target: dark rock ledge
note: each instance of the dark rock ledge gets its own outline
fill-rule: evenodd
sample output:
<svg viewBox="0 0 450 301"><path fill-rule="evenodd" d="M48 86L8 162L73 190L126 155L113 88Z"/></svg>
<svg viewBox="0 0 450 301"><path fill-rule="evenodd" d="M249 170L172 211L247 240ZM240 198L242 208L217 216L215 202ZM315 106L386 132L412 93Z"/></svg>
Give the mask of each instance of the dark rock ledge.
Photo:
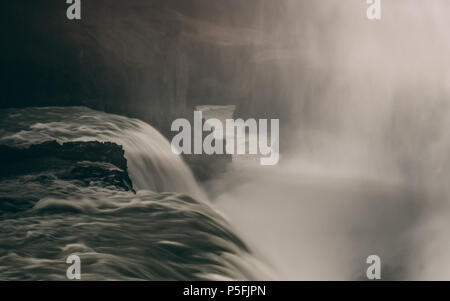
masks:
<svg viewBox="0 0 450 301"><path fill-rule="evenodd" d="M133 191L132 183L127 172L127 162L124 156L124 150L121 146L111 142L99 142L95 141L85 142L68 142L60 144L55 141L49 141L39 144L32 145L28 148L18 148L0 145L0 179L15 177L25 175L40 173L51 173L61 179L66 180L76 180L82 185L88 186L92 184L104 186L114 186L117 190Z"/></svg>

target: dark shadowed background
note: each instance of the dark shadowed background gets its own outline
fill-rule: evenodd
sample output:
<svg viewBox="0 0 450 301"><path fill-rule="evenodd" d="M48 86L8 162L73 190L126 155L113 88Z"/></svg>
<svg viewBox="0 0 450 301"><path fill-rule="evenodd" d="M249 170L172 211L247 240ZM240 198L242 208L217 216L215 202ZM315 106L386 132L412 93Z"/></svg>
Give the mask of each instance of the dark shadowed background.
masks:
<svg viewBox="0 0 450 301"><path fill-rule="evenodd" d="M255 58L263 47L268 48L267 33L274 31L285 11L285 4L264 0L242 1L237 0L223 1L194 0L190 1L117 1L82 1L82 19L71 21L66 18L66 10L69 5L62 0L43 0L39 1L8 1L3 7L2 46L0 60L3 86L1 108L30 106L69 105L82 105L101 110L141 118L166 133L173 119L192 114L192 108L199 104L238 104L253 97L264 98L267 102L284 95L275 87L281 83L275 73L263 71ZM273 109L271 115L277 115L277 110ZM256 86L264 88L259 91Z"/></svg>

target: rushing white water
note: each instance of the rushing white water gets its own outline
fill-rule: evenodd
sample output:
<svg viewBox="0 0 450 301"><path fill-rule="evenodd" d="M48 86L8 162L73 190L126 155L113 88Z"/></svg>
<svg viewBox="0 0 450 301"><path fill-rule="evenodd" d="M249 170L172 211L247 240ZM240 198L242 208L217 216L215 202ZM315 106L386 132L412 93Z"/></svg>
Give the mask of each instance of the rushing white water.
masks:
<svg viewBox="0 0 450 301"><path fill-rule="evenodd" d="M214 209L204 196L187 167L180 158L172 154L168 142L153 128L141 121L79 107L48 107L37 108L11 109L0 111L0 143L16 147L24 147L50 140L62 142L73 141L111 141L124 146L130 175L137 192L125 191L111 185L103 185L101 181L91 181L86 185L77 179L61 177L61 170L67 168L57 163L48 170L0 178L0 280L66 280L67 256L74 254L81 258L82 280L262 280L271 277L269 272L235 233L223 216Z"/></svg>
<svg viewBox="0 0 450 301"><path fill-rule="evenodd" d="M122 116L95 111L85 107L46 107L42 108L30 108L6 110L1 113L1 133L0 144L22 147L51 140L55 140L61 143L69 141L111 141L123 146L128 163L129 173L136 190L145 189L157 192L176 192L185 193L200 200L205 200L205 195L195 181L188 167L183 163L181 158L172 153L169 142L156 130L149 125L137 119L133 119Z"/></svg>

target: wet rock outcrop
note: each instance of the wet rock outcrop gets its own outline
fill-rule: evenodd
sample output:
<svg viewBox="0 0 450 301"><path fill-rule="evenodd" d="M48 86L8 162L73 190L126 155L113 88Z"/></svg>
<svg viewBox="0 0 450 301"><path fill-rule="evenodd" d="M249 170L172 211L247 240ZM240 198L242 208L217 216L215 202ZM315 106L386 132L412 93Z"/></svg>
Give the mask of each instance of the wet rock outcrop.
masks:
<svg viewBox="0 0 450 301"><path fill-rule="evenodd" d="M37 175L42 174L42 181L44 181L50 176L59 179L69 181L75 181L80 185L85 186L94 185L104 187L113 187L118 190L127 191L133 191L133 186L130 178L127 172L127 162L124 156L124 151L122 147L114 143L93 141L87 142L68 142L60 144L55 141L49 141L39 144L31 145L29 148L23 149L0 145L0 164L2 167L0 171L0 180L29 175ZM39 181L40 177L35 177L34 180Z"/></svg>

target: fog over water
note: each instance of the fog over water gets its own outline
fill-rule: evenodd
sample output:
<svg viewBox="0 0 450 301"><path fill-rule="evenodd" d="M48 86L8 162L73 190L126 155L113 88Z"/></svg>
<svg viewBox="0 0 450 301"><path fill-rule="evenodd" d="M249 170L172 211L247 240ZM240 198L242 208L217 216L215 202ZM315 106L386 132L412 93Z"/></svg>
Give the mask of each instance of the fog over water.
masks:
<svg viewBox="0 0 450 301"><path fill-rule="evenodd" d="M277 269L282 279L365 279L366 257L372 254L380 255L383 267L383 279L449 279L448 228L449 133L449 40L447 31L450 21L447 15L450 7L448 1L382 1L382 21L370 21L365 18L366 1L331 1L284 1L288 18L281 21L279 27L271 32L273 44L256 57L275 67L271 72L281 79L287 95L280 104L277 99L260 105L271 107L285 106L291 114L281 115L280 124L289 119L280 143L287 146L277 167L232 168L217 184L219 193L216 202L243 234ZM258 98L250 106L258 106Z"/></svg>

